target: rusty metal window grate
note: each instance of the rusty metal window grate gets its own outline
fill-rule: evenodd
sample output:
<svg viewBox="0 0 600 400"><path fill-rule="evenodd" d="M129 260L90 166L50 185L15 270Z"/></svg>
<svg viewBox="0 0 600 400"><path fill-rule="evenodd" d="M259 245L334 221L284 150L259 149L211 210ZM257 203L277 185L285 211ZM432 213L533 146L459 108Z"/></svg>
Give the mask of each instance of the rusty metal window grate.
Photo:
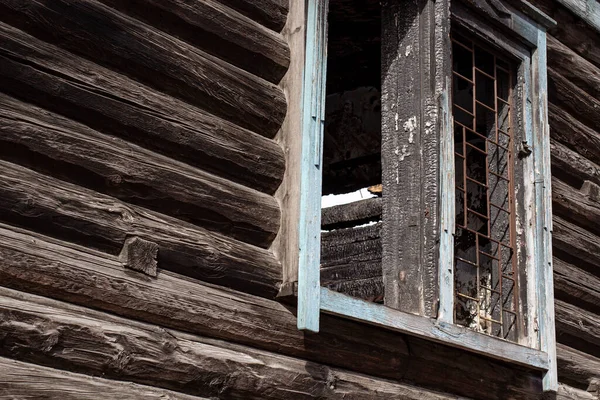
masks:
<svg viewBox="0 0 600 400"><path fill-rule="evenodd" d="M456 232L454 241L455 303L454 318L456 323L484 333L513 341L517 341L517 309L518 299L515 245L515 224L513 166L513 130L511 124L511 107L513 67L509 61L486 47L454 31L452 35L453 95L453 106L455 145Z"/></svg>

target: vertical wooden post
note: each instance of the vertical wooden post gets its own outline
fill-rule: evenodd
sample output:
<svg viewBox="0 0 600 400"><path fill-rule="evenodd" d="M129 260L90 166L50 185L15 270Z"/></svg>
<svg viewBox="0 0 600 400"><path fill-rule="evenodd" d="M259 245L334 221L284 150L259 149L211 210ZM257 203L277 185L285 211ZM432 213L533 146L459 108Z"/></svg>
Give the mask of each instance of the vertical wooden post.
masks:
<svg viewBox="0 0 600 400"><path fill-rule="evenodd" d="M325 104L325 98L327 51L327 22L328 0L308 0L306 35L306 49L303 93L302 132L301 181L299 239L298 298L298 312L297 323L299 329L314 332L319 332L320 296L320 239L322 171L322 150Z"/></svg>
<svg viewBox="0 0 600 400"><path fill-rule="evenodd" d="M438 285L440 191L440 153L441 129L446 126L440 115L440 96L447 92L447 80L450 54L449 37L449 1L414 0L410 1L388 0L382 6L382 151L383 215L382 243L383 247L383 268L386 305L410 313L433 317L437 315Z"/></svg>

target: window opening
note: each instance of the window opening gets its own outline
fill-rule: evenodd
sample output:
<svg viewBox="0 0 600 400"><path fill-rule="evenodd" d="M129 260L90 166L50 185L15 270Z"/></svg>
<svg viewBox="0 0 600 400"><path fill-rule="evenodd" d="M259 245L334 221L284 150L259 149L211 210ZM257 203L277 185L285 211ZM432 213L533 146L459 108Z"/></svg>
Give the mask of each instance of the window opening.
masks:
<svg viewBox="0 0 600 400"><path fill-rule="evenodd" d="M511 107L514 67L509 61L487 47L452 31L453 107L455 143L456 232L454 241L455 297L455 323L486 334L517 341L518 297L518 278L515 250L516 237L515 228L513 161L513 136Z"/></svg>
<svg viewBox="0 0 600 400"><path fill-rule="evenodd" d="M383 303L383 280L381 262L381 204L381 134L381 6L379 0L356 2L344 0L330 0L328 12L326 98L323 149L323 161L321 237L321 286L372 302Z"/></svg>

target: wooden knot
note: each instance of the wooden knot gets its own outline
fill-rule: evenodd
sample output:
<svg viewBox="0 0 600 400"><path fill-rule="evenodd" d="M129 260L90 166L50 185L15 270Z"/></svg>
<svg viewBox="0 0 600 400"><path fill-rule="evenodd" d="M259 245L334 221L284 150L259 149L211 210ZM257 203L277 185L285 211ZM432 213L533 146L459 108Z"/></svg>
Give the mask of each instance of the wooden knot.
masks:
<svg viewBox="0 0 600 400"><path fill-rule="evenodd" d="M120 256L121 261L123 262L125 267L138 271L153 277L157 277L157 262L158 244L135 236L126 239L122 250Z"/></svg>

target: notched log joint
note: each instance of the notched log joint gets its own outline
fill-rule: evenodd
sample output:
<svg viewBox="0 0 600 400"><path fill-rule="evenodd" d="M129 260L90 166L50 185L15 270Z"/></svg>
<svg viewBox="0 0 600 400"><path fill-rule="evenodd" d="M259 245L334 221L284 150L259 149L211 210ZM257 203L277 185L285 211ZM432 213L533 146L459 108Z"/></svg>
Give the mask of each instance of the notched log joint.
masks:
<svg viewBox="0 0 600 400"><path fill-rule="evenodd" d="M600 186L590 181L585 181L582 186L581 191L582 193L588 197L591 201L598 202L600 203Z"/></svg>
<svg viewBox="0 0 600 400"><path fill-rule="evenodd" d="M126 268L132 269L153 277L157 277L157 262L158 244L135 236L126 239L120 254L120 258Z"/></svg>

